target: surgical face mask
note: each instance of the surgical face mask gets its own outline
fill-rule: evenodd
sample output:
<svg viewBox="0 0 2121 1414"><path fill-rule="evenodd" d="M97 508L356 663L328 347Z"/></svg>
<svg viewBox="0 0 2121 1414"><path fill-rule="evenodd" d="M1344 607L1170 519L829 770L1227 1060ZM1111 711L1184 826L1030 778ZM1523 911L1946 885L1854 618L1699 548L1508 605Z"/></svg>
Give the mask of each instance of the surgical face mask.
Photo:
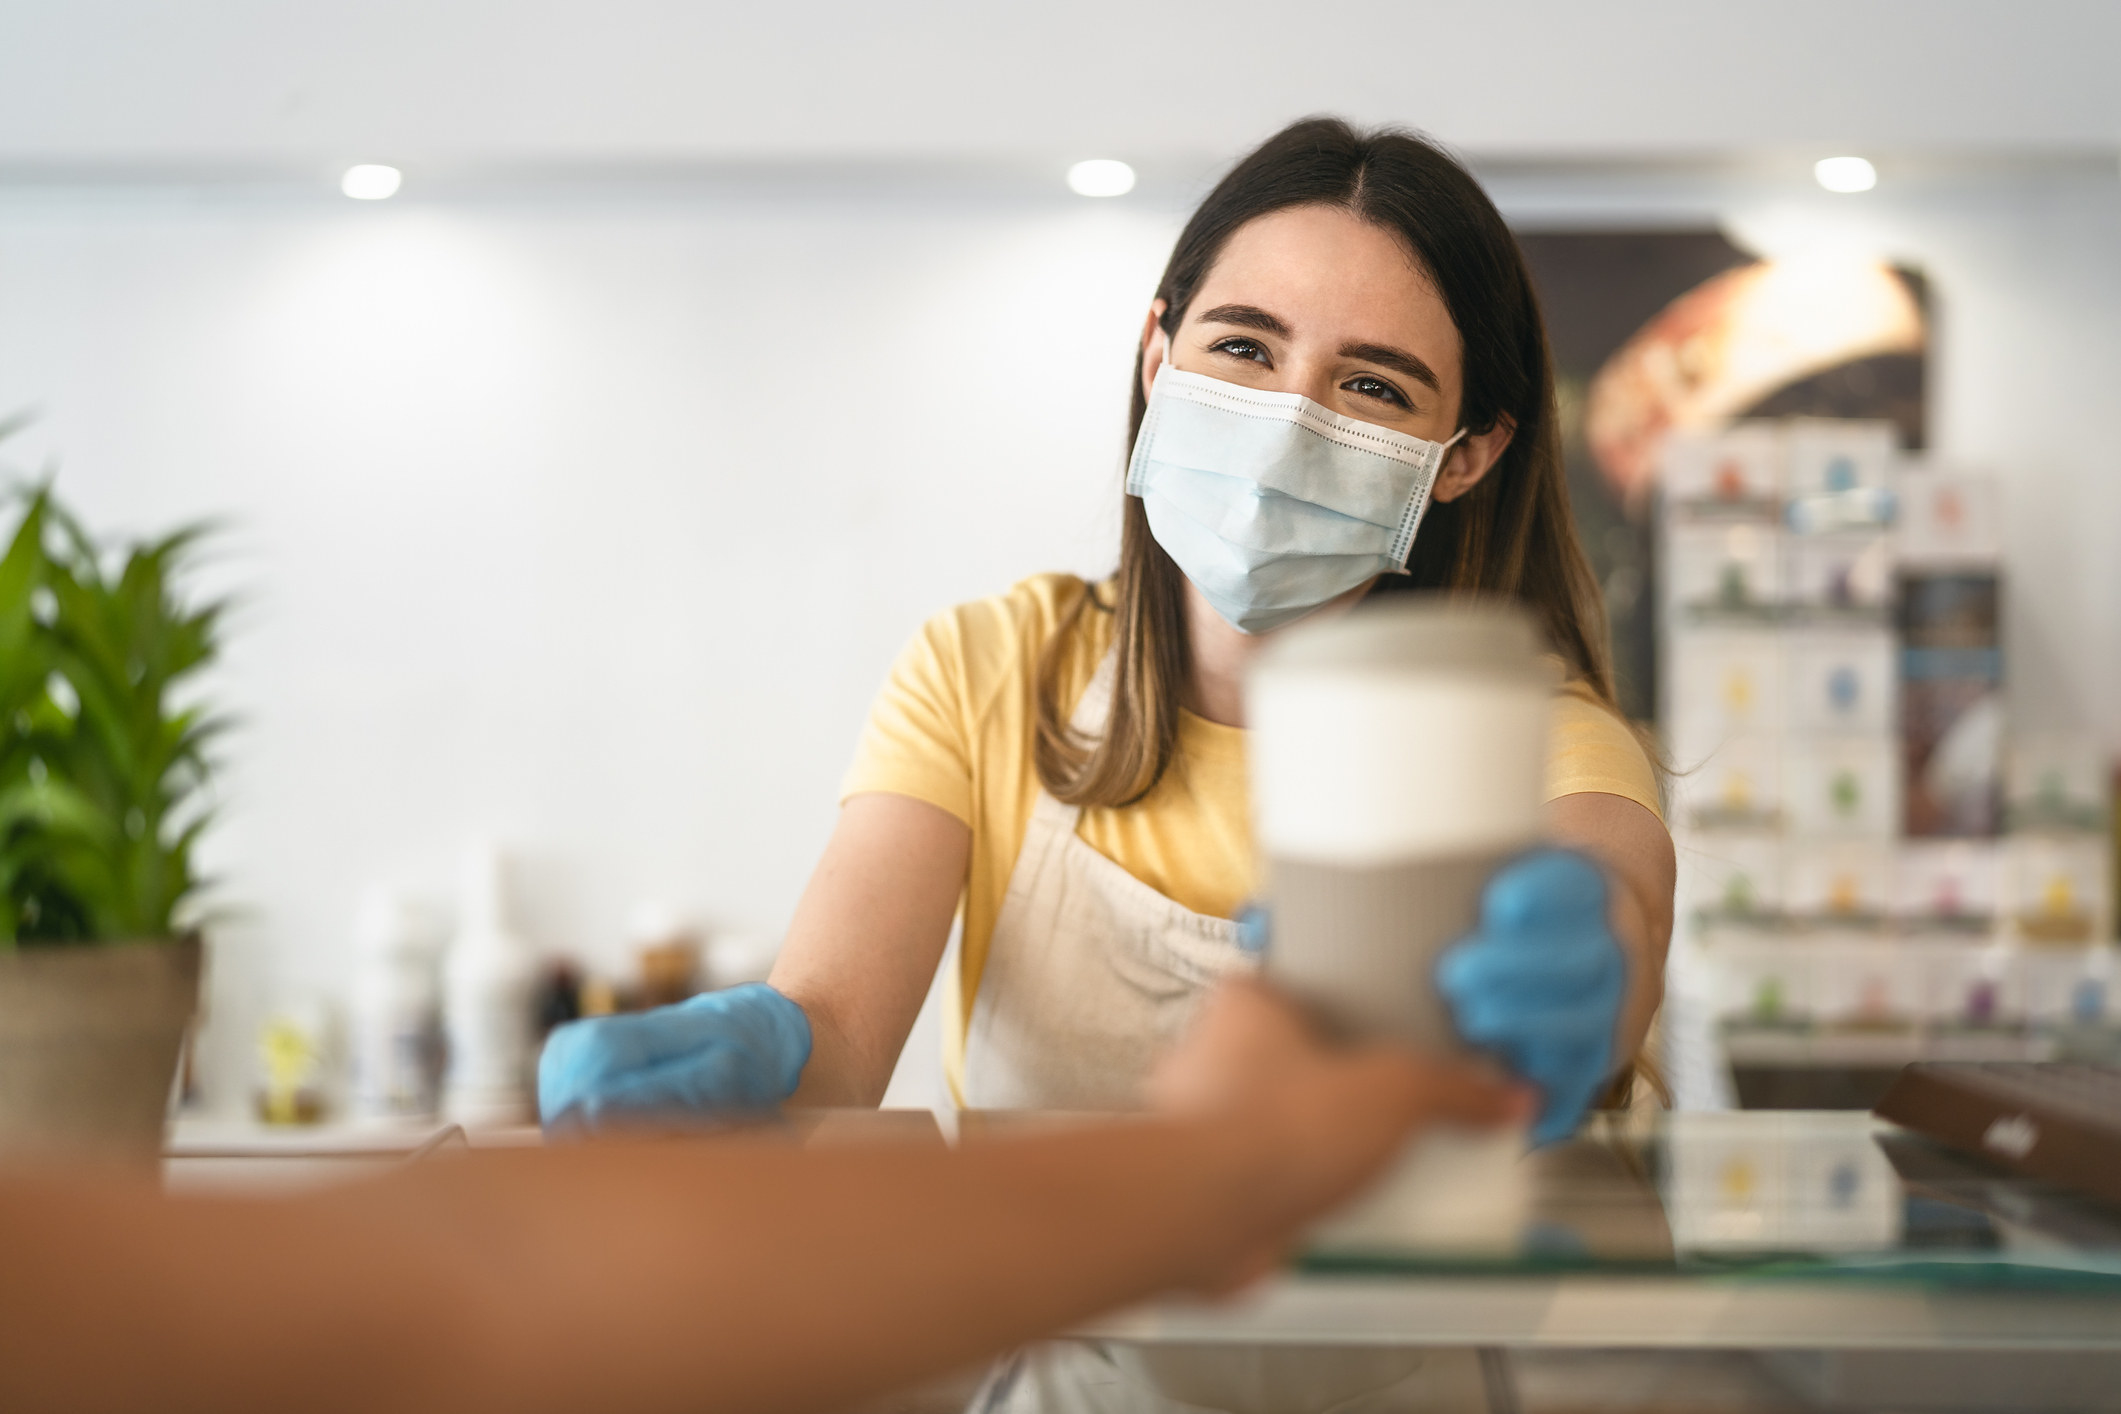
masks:
<svg viewBox="0 0 2121 1414"><path fill-rule="evenodd" d="M1125 491L1142 499L1154 537L1225 621L1251 635L1279 628L1381 574L1402 572L1445 452L1465 434L1437 444L1337 414L1301 395L1258 390L1173 368L1167 361L1157 375L1130 461Z"/></svg>

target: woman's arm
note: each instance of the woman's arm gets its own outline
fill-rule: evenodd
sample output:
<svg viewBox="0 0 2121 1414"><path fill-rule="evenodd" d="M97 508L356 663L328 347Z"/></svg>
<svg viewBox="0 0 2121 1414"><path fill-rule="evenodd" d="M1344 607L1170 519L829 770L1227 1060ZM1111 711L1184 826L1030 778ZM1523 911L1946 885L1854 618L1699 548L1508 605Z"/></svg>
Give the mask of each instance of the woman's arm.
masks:
<svg viewBox="0 0 2121 1414"><path fill-rule="evenodd" d="M1631 1060L1640 1050L1663 997L1666 956L1673 924L1675 857L1669 832L1653 813L1631 799L1603 792L1584 792L1557 797L1546 805L1545 823L1551 841L1587 854L1603 868L1611 885L1611 925L1627 956L1629 967L1628 996L1622 1010L1614 1055L1617 1061Z"/></svg>
<svg viewBox="0 0 2121 1414"><path fill-rule="evenodd" d="M910 797L876 793L850 797L797 910L769 983L802 1007L811 1024L813 1049L791 1104L837 1106L879 1104L942 955L967 874L972 840L970 828L946 811Z"/></svg>
<svg viewBox="0 0 2121 1414"><path fill-rule="evenodd" d="M1245 983L1218 996L1158 1079L1164 1119L978 1143L961 1150L880 1144L807 1151L767 1139L611 1144L433 1160L366 1186L279 1200L166 1200L149 1188L72 1175L0 1177L0 1406L15 1414L110 1410L335 1411L805 1410L839 1408L1165 1289L1219 1290L1259 1270L1314 1215L1351 1194L1428 1119L1489 1123L1521 1115L1526 1099L1489 1080L1385 1048L1329 1052L1265 989Z"/></svg>

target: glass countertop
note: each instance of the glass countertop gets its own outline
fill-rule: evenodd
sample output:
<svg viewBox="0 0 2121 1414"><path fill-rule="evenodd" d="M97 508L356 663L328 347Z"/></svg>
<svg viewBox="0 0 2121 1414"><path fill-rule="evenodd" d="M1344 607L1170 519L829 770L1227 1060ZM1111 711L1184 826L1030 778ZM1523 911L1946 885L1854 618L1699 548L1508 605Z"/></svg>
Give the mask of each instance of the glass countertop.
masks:
<svg viewBox="0 0 2121 1414"><path fill-rule="evenodd" d="M1495 1275L1574 1272L1861 1279L2121 1294L2121 1209L1986 1166L1859 1112L1664 1113L1651 1119L1598 1117L1581 1137L1518 1157L1459 1157L1446 1185L1402 1191L1398 1218L1389 1191L1374 1196L1362 1221L1328 1224L1297 1262L1304 1271ZM1469 1196L1454 1219L1412 1212L1439 1194Z"/></svg>

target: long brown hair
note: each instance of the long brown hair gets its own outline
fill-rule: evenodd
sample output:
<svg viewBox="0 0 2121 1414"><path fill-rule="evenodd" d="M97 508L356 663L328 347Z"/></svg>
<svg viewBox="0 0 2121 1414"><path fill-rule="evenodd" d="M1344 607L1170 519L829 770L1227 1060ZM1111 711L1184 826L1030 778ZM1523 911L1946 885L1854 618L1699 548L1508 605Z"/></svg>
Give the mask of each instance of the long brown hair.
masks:
<svg viewBox="0 0 2121 1414"><path fill-rule="evenodd" d="M1603 607L1598 585L1578 542L1565 486L1550 353L1533 286L1516 242L1488 196L1458 162L1429 140L1397 128L1360 132L1337 118L1310 118L1284 129L1236 165L1199 206L1180 235L1156 292L1166 305L1161 327L1172 334L1232 232L1257 217L1300 205L1335 205L1401 237L1438 289L1463 342L1463 398L1459 424L1477 434L1506 422L1516 430L1497 464L1466 495L1430 507L1411 551L1406 574L1381 577L1372 593L1435 592L1507 597L1525 605L1540 621L1555 653L1609 705L1613 699ZM1127 495L1113 603L1105 604L1089 588L1068 607L1038 666L1035 765L1045 789L1062 802L1122 808L1149 795L1173 764L1191 664L1182 572L1153 537L1140 499ZM1070 729L1060 680L1067 645L1083 613L1113 613L1117 662L1110 722L1101 737L1087 738ZM1139 353L1131 391L1130 444L1146 412Z"/></svg>

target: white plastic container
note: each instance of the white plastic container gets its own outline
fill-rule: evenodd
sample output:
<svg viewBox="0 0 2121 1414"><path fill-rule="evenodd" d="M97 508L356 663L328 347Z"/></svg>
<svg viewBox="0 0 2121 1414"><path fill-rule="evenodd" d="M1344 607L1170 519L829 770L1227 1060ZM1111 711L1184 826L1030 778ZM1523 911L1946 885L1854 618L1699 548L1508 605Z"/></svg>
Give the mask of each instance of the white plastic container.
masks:
<svg viewBox="0 0 2121 1414"><path fill-rule="evenodd" d="M433 1116L437 1108L442 1044L441 992L438 965L443 934L434 910L415 897L392 889L375 889L364 899L354 927L358 970L352 994L352 1109L356 1118L366 1120L423 1119Z"/></svg>
<svg viewBox="0 0 2121 1414"><path fill-rule="evenodd" d="M445 1016L448 1050L448 1077L444 1095L444 1116L468 1127L498 1127L531 1122L535 1117L531 1091L532 1001L536 966L530 946L511 928L506 905L506 856L491 843L475 846L466 858L459 930L450 947L444 971Z"/></svg>

